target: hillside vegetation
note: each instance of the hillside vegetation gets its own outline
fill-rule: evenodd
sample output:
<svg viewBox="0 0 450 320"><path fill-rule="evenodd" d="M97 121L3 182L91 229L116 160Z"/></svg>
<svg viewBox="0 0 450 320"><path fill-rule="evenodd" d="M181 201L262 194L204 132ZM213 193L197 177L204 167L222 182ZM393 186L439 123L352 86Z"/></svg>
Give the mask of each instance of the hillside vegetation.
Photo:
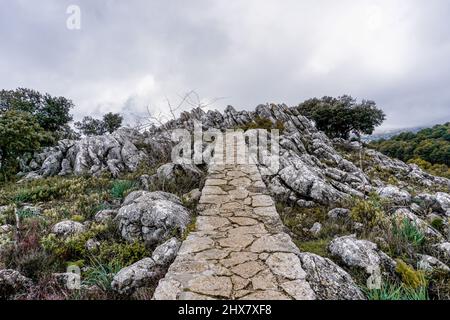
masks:
<svg viewBox="0 0 450 320"><path fill-rule="evenodd" d="M370 146L386 155L399 159L405 162L414 163L433 174L446 177L450 177L450 122L442 125L437 125L431 128L424 129L416 133L405 132L386 140L384 139L370 143Z"/></svg>

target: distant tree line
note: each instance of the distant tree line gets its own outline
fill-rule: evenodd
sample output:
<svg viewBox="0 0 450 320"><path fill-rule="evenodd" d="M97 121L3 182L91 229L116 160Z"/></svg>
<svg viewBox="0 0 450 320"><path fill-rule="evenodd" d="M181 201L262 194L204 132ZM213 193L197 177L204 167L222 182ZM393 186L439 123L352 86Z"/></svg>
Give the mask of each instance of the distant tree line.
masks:
<svg viewBox="0 0 450 320"><path fill-rule="evenodd" d="M389 156L397 158L405 162L414 163L434 174L445 176L450 178L450 172L448 167L450 167L450 122L441 125L437 125L431 128L423 129L416 133L405 132L388 139L383 139L371 142L370 146L379 151Z"/></svg>

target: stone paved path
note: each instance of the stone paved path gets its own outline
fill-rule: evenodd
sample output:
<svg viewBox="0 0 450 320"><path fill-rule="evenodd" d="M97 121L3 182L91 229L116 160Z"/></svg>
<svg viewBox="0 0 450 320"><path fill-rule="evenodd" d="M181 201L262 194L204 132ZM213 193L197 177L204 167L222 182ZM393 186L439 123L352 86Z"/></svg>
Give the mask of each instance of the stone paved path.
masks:
<svg viewBox="0 0 450 320"><path fill-rule="evenodd" d="M305 279L306 275L297 256L298 249L287 234L283 232L283 226L271 197L266 194L266 188L256 165L249 164L241 165L211 165L199 204L199 215L196 221L196 231L190 233L182 245L177 257L155 290L154 299L162 300L243 299L259 300L282 299L315 299L314 293Z"/></svg>

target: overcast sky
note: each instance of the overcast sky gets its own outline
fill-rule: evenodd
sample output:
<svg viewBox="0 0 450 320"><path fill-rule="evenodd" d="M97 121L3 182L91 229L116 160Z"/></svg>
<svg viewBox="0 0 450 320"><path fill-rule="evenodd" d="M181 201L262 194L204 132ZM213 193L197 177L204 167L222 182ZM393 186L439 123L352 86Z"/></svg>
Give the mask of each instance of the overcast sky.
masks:
<svg viewBox="0 0 450 320"><path fill-rule="evenodd" d="M85 115L98 116L109 111L124 113L129 121L136 115L144 115L148 104L152 110L165 108L165 96L175 103L179 95L193 89L205 100L223 96L213 107L221 110L229 104L239 109L252 109L260 103L275 102L293 105L313 96L350 94L359 99L373 99L387 114L388 118L383 127L387 129L441 123L450 119L450 2L446 0L384 0L380 1L348 0L178 0L86 0L82 1L48 0L0 0L0 88L27 87L71 98L76 105L74 112L76 120ZM71 30L65 25L69 16L66 12L68 5L78 5L81 10L81 30Z"/></svg>

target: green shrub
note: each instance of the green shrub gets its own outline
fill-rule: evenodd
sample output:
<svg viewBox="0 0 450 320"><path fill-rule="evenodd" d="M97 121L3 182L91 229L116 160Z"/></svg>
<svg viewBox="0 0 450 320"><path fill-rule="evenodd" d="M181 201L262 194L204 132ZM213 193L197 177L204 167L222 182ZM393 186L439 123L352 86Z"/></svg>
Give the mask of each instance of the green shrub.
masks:
<svg viewBox="0 0 450 320"><path fill-rule="evenodd" d="M111 193L112 197L119 199L123 199L126 194L129 191L135 187L135 183L133 181L125 180L118 180L113 183L113 185L111 189Z"/></svg>
<svg viewBox="0 0 450 320"><path fill-rule="evenodd" d="M424 273L421 271L417 271L413 268L400 259L397 259L396 262L397 262L396 271L400 276L404 285L409 288L416 289L417 289L421 287L426 287L426 279Z"/></svg>
<svg viewBox="0 0 450 320"><path fill-rule="evenodd" d="M125 267L130 265L144 258L149 256L149 250L145 246L145 245L139 242L128 243L112 242L102 242L100 246L99 251L97 255L98 259L101 263L105 263L113 261L117 264Z"/></svg>
<svg viewBox="0 0 450 320"><path fill-rule="evenodd" d="M368 228L372 228L381 224L384 223L384 214L382 206L379 201L375 198L370 198L366 200L356 199L354 204L351 210L350 216L353 221L361 223Z"/></svg>
<svg viewBox="0 0 450 320"><path fill-rule="evenodd" d="M79 215L73 215L70 220L77 222L84 222L85 218L83 216Z"/></svg>

